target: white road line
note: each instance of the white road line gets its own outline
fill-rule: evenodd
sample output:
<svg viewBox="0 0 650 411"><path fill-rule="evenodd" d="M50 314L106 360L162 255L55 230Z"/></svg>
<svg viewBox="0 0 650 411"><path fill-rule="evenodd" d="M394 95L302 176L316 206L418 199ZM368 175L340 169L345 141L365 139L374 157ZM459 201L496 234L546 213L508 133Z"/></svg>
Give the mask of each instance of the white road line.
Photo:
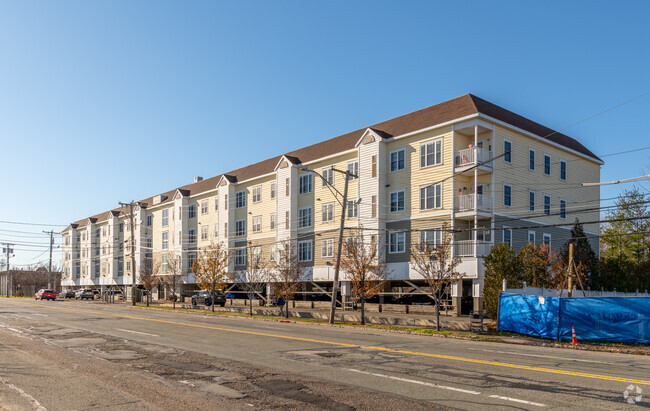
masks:
<svg viewBox="0 0 650 411"><path fill-rule="evenodd" d="M496 395L489 395L490 398L500 399L503 400L520 403L530 405L541 407L545 407L546 405L545 404L537 403L525 400L524 400L508 397Z"/></svg>
<svg viewBox="0 0 650 411"><path fill-rule="evenodd" d="M432 383L409 379L393 376L375 373L354 369L346 369L349 371L355 372L368 375L379 377L386 378L399 381L412 383L426 386L459 392L476 395L480 395L480 392L468 390L447 386L440 385Z"/></svg>
<svg viewBox="0 0 650 411"><path fill-rule="evenodd" d="M118 331L122 331L137 334L150 336L159 337L159 335L143 332L131 330L123 329L115 329Z"/></svg>
<svg viewBox="0 0 650 411"><path fill-rule="evenodd" d="M0 383L13 390L19 393L23 397L29 401L36 410L41 411L47 411L47 409L40 404L37 400L18 387L1 378L0 379Z"/></svg>
<svg viewBox="0 0 650 411"><path fill-rule="evenodd" d="M476 351L491 352L495 353L515 355L533 357L555 359L579 362L593 363L611 365L615 365L611 363L592 360L587 360L571 358L559 357L546 355L536 354L531 354L521 353L509 351L503 351L484 349L478 349L470 348L470 350Z"/></svg>

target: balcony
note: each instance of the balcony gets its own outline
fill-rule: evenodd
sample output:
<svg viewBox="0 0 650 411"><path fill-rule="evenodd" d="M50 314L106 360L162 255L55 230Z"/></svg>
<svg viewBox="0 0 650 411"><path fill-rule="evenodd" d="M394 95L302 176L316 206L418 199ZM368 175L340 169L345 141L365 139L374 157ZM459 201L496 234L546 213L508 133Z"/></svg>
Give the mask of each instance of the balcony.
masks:
<svg viewBox="0 0 650 411"><path fill-rule="evenodd" d="M480 194L468 194L457 196L454 200L454 210L456 213L456 218L465 219L473 219L476 214L480 217L491 217L493 206L493 197Z"/></svg>
<svg viewBox="0 0 650 411"><path fill-rule="evenodd" d="M474 147L458 151L455 154L455 167L457 168L456 172L461 172L469 169L475 166L479 165L478 169L480 173L491 172L493 167L490 161L492 158L492 153L489 151L478 147Z"/></svg>
<svg viewBox="0 0 650 411"><path fill-rule="evenodd" d="M484 241L464 240L459 241L454 241L454 257L483 257L488 254L489 254L492 243ZM476 254L474 250L476 246Z"/></svg>

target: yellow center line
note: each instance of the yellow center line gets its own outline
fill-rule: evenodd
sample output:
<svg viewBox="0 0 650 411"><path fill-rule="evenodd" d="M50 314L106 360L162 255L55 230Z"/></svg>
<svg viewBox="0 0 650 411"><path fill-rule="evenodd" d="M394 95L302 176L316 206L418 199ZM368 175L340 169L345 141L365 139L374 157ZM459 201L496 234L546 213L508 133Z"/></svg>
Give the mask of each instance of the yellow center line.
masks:
<svg viewBox="0 0 650 411"><path fill-rule="evenodd" d="M43 308L56 309L69 311L103 315L138 320L191 327L221 331L299 341L309 342L379 351L391 352L409 355L443 359L471 363L518 369L547 373L580 377L612 381L645 385L650 385L650 381L635 379L555 369L484 360L406 350L401 350L382 347L368 346L331 341L258 332L195 324L120 314L109 313L61 307L46 306L38 304L24 302L12 301L18 304L31 305Z"/></svg>

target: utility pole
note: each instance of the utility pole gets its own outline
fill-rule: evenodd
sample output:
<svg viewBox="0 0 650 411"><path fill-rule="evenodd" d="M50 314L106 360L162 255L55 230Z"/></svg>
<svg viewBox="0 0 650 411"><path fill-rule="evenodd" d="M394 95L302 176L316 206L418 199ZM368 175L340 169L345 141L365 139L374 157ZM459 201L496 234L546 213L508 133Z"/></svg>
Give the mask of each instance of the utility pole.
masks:
<svg viewBox="0 0 650 411"><path fill-rule="evenodd" d="M53 235L54 235L54 231L52 230L48 232L47 231L43 231L43 233L51 235L50 236L50 241L49 258L49 262L47 288L52 290L51 281L52 259L52 257L54 240Z"/></svg>
<svg viewBox="0 0 650 411"><path fill-rule="evenodd" d="M342 248L345 219L347 204L347 198L349 181L350 177L358 178L358 176L353 174L348 170L344 171L333 168L331 170L345 175L345 182L342 205L341 222L340 221L339 239L337 249L337 258L335 268L331 299L331 305L329 319L329 324L333 324L334 322L338 289L339 289L339 277ZM332 184L319 173L313 170L306 168L302 168L303 171L307 171L318 175L324 182L335 190L339 194L341 194Z"/></svg>
<svg viewBox="0 0 650 411"><path fill-rule="evenodd" d="M10 291L12 287L10 287L10 278L9 280L10 272L10 257L13 253L14 251L11 247L15 244L6 243L2 243L5 248L3 248L3 252L7 253L6 254L6 270L7 274L6 281L6 296L9 297L10 295ZM13 281L13 277L12 275L12 279ZM11 283L13 282L12 280Z"/></svg>
<svg viewBox="0 0 650 411"><path fill-rule="evenodd" d="M132 305L135 306L136 304L136 296L135 291L136 287L135 278L136 269L135 262L135 236L134 213L134 206L140 206L140 203L132 201L129 203L118 202L120 206L128 206L130 210L129 218L130 220L130 226L131 255L131 271L132 283L131 287L132 301Z"/></svg>

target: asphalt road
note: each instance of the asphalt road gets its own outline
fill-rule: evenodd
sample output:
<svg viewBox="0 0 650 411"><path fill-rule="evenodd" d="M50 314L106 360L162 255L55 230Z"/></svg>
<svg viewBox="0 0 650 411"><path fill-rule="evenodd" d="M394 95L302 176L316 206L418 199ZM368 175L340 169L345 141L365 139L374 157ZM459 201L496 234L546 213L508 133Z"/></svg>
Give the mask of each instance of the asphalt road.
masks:
<svg viewBox="0 0 650 411"><path fill-rule="evenodd" d="M649 406L650 398L650 358L631 355L471 341L318 325L204 315L129 307L121 304L107 305L100 302L51 302L1 298L0 306L0 407L7 409L169 409L178 407L212 409L406 409L443 408L466 409L486 408L509 409L626 409L631 407L624 395L626 390L637 406Z"/></svg>

